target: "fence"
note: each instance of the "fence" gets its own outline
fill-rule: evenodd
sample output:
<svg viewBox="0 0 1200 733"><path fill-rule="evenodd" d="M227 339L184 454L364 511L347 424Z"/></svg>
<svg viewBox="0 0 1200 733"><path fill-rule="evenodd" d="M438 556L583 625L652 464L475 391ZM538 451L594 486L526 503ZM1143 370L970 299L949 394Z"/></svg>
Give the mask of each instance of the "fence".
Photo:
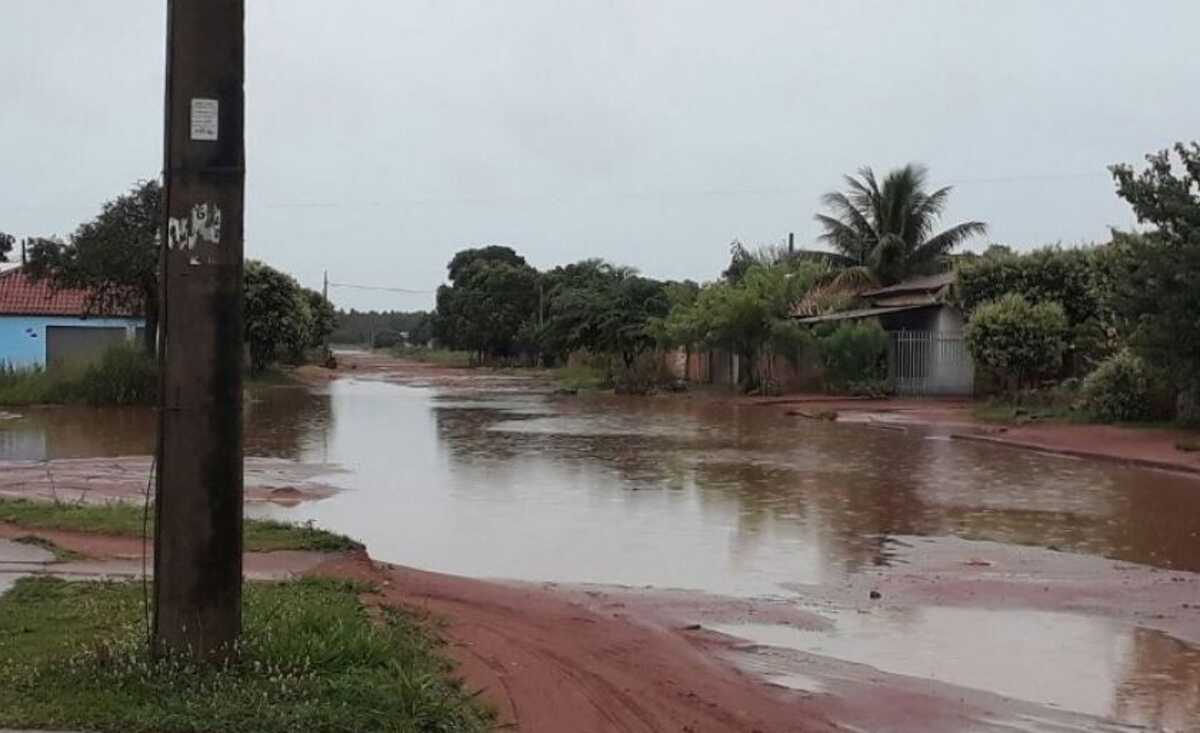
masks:
<svg viewBox="0 0 1200 733"><path fill-rule="evenodd" d="M974 365L962 335L927 331L898 331L890 333L889 372L897 393L909 395L971 395L974 388Z"/></svg>

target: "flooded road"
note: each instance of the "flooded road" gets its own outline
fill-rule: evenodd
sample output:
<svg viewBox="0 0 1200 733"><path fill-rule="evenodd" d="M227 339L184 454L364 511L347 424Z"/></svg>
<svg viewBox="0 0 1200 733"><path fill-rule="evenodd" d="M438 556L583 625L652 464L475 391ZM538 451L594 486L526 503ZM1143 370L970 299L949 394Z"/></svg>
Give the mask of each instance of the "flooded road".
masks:
<svg viewBox="0 0 1200 733"><path fill-rule="evenodd" d="M310 520L363 540L379 560L467 576L695 589L726 595L793 597L807 586L826 586L896 562L898 536L946 536L1048 547L1180 571L1200 572L1200 482L1193 478L947 439L934 435L807 420L743 402L682 398L555 397L519 379L492 377L454 386L344 378L317 389L286 387L260 389L247 407L247 454L338 465L347 470L326 479L345 490L331 498L294 507L253 507L252 512L292 520ZM1161 633L1074 614L1012 609L908 608L861 615L845 609L828 613L834 632L805 631L775 626L741 626L738 635L760 643L872 665L886 672L935 679L1130 722L1164 725L1200 711L1200 660L1194 647ZM153 416L138 410L33 410L0 419L0 458L36 459L148 453L152 446Z"/></svg>

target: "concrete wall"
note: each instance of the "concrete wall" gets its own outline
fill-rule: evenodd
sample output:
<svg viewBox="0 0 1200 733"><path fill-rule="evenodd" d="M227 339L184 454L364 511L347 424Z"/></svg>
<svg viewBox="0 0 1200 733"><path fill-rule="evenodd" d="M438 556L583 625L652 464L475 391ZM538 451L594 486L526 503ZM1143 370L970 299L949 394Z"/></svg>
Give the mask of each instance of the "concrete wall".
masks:
<svg viewBox="0 0 1200 733"><path fill-rule="evenodd" d="M128 339L133 340L137 329L144 324L141 318L87 318L56 316L16 316L0 315L0 363L19 368L46 367L46 326L71 326L75 327L126 328Z"/></svg>
<svg viewBox="0 0 1200 733"><path fill-rule="evenodd" d="M722 350L709 350L693 351L688 358L683 348L663 353L664 366L674 378L683 379L695 384L707 384L734 387L745 368L738 356ZM821 367L811 358L802 359L798 364L785 357L777 355L773 357L761 356L757 366L759 374L777 384L785 392L805 392L823 389L823 376Z"/></svg>

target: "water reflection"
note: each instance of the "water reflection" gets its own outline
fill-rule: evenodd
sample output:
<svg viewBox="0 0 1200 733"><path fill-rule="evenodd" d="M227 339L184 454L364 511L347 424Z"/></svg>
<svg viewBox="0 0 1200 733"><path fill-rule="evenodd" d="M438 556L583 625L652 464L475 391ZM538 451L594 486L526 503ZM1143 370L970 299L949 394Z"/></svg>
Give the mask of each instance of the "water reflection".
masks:
<svg viewBox="0 0 1200 733"><path fill-rule="evenodd" d="M1132 628L1101 618L1056 612L919 607L863 613L845 612L836 615L833 631L810 631L788 626L757 624L717 626L718 630L771 647L793 649L871 666L892 673L938 680L1159 730L1188 730L1200 717L1200 650L1159 632L1142 628ZM794 662L763 660L754 665L772 664L770 669L761 669L778 682L787 678Z"/></svg>
<svg viewBox="0 0 1200 733"><path fill-rule="evenodd" d="M246 454L341 464L352 471L336 480L352 491L285 516L320 521L363 538L381 558L452 572L510 577L671 585L737 593L774 593L781 585L819 581L891 561L891 535L947 535L1059 547L1160 566L1200 571L1200 484L1193 479L858 426L808 421L759 407L683 399L589 398L559 400L518 390L519 382L495 391L414 387L367 380L340 380L316 392L290 386L262 389L246 405ZM38 459L151 452L155 416L148 410L25 410L19 419L0 420L0 457Z"/></svg>

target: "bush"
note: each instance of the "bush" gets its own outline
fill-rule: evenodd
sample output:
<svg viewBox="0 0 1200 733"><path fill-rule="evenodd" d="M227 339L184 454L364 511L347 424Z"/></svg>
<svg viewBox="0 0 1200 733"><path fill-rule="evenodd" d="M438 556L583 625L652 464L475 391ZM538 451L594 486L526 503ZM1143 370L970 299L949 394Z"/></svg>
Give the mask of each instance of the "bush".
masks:
<svg viewBox="0 0 1200 733"><path fill-rule="evenodd" d="M886 377L886 359L888 344L888 336L877 321L872 320L859 322L845 322L817 334L816 344L828 385L836 389L846 389L850 384L881 383Z"/></svg>
<svg viewBox="0 0 1200 733"><path fill-rule="evenodd" d="M1061 305L1051 302L1032 304L1019 294L1009 293L994 301L980 305L975 311L968 322L965 335L968 348L977 364L992 371L1003 384L1015 385L1016 389L1029 385L1040 377L1054 372L1061 366L1068 330L1067 319Z"/></svg>
<svg viewBox="0 0 1200 733"><path fill-rule="evenodd" d="M1068 372L1081 375L1111 353L1114 347L1114 317L1109 308L1111 285L1109 251L1105 248L1064 249L1060 247L1049 247L1021 255L1011 253L985 256L966 261L959 269L956 287L958 301L968 316L985 303L993 302L1010 293L1020 294L1031 303L1055 302L1061 305L1068 323L1066 359Z"/></svg>
<svg viewBox="0 0 1200 733"><path fill-rule="evenodd" d="M1155 394L1153 377L1143 360L1129 350L1125 349L1108 358L1083 381L1083 407L1096 418L1107 421L1129 421L1144 420L1154 417Z"/></svg>

